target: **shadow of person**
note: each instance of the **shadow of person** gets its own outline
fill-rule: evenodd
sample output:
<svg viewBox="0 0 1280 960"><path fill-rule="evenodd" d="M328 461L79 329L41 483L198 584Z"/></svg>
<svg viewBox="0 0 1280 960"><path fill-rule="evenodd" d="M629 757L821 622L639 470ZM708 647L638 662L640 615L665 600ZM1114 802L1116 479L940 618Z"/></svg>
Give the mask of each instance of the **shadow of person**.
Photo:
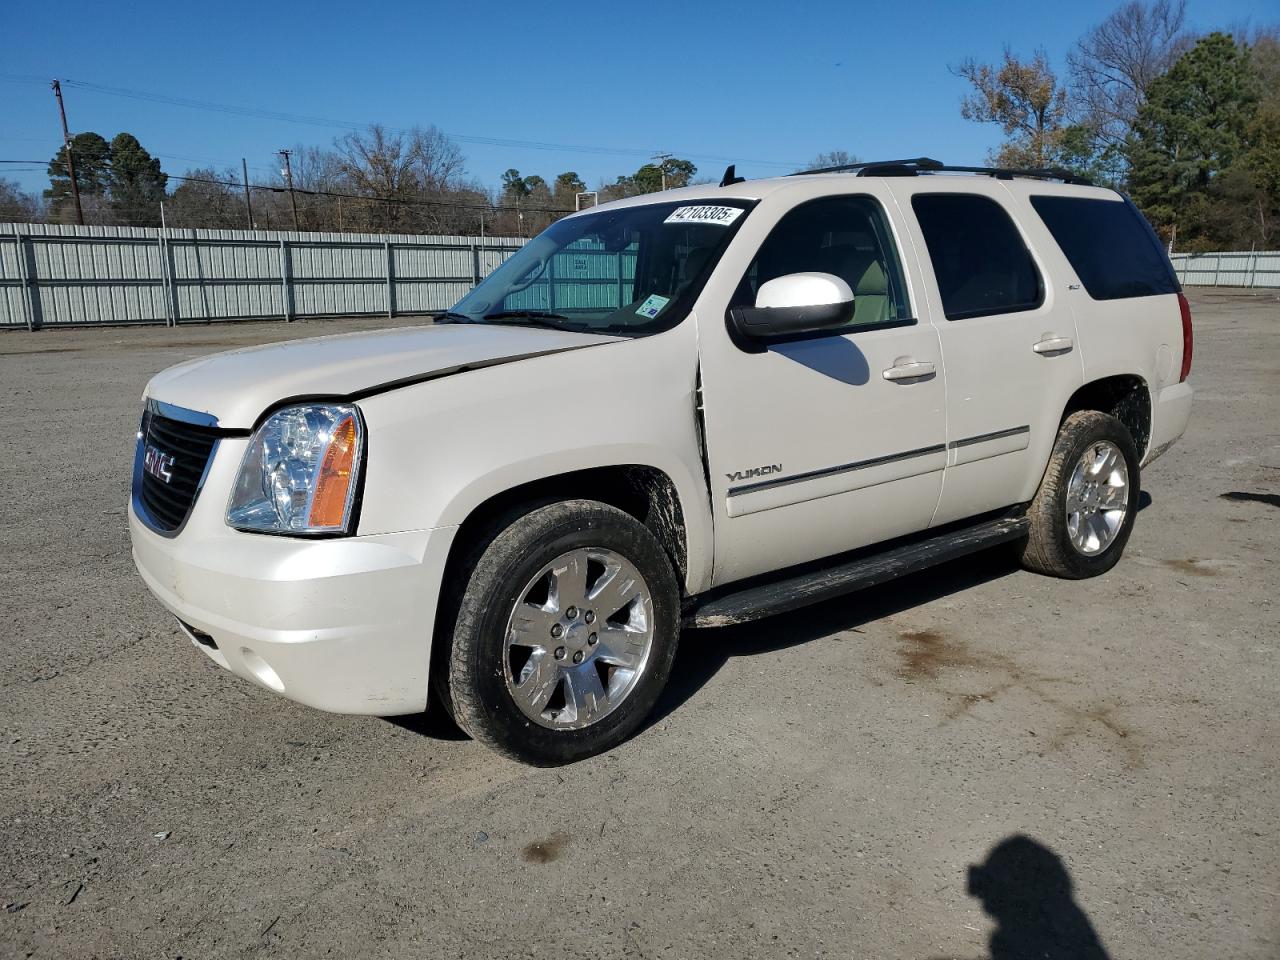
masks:
<svg viewBox="0 0 1280 960"><path fill-rule="evenodd" d="M991 850L984 863L969 867L967 891L998 924L990 939L990 960L1110 960L1085 913L1073 899L1071 878L1064 863L1053 851L1027 836L1015 835L1002 841Z"/></svg>

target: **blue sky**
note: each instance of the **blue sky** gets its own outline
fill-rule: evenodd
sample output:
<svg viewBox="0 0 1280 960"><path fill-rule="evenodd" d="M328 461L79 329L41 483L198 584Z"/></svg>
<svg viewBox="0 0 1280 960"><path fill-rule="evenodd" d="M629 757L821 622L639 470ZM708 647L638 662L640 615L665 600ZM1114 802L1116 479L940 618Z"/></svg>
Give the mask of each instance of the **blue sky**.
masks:
<svg viewBox="0 0 1280 960"><path fill-rule="evenodd" d="M929 155L954 163L978 163L1000 138L998 129L961 120L958 106L965 86L946 69L967 56L994 60L1006 43L1023 53L1042 45L1060 67L1074 40L1118 5L1118 1L916 3L690 2L672 4L427 2L145 3L7 1L0 12L0 159L48 159L61 141L55 102L44 78L59 77L177 97L346 121L380 121L391 127L434 124L454 136L524 141L589 149L547 149L462 142L470 175L492 187L508 166L547 177L574 169L590 184L631 172L656 148L692 158L704 176L718 176L729 157L750 177L786 172L824 150L847 149L866 159ZM65 90L72 131L133 132L171 174L199 165L236 166L246 156L255 180L276 170L275 149L300 144L327 144L344 129L210 112L70 87ZM1202 29L1280 20L1277 0L1189 0L1190 25ZM0 163L0 173L33 190L48 185L43 172Z"/></svg>

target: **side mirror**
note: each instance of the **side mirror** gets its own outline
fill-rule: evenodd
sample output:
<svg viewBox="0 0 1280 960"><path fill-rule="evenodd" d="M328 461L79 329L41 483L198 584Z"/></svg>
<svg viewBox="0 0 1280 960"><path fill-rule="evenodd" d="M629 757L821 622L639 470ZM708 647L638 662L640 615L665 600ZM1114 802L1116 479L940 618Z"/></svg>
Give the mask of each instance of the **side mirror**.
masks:
<svg viewBox="0 0 1280 960"><path fill-rule="evenodd" d="M792 273L772 280L760 286L754 307L736 307L729 310L728 316L731 332L747 340L769 342L835 329L846 325L854 316L854 296L850 286L842 279L830 273Z"/></svg>

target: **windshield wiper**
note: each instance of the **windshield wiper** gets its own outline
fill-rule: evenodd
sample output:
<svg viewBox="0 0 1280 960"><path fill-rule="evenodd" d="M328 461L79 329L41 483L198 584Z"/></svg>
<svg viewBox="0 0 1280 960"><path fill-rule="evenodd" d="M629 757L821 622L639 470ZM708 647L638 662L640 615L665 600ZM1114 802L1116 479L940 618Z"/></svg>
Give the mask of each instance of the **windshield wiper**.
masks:
<svg viewBox="0 0 1280 960"><path fill-rule="evenodd" d="M455 311L447 311L436 318L435 323L483 324L487 323L544 327L549 329L564 330L564 325L555 321L569 321L569 317L549 311L531 310L510 310L496 312L478 317Z"/></svg>
<svg viewBox="0 0 1280 960"><path fill-rule="evenodd" d="M518 319L537 320L541 319L550 320L569 320L569 317L554 312L538 310L509 310L486 314L483 319L487 321Z"/></svg>
<svg viewBox="0 0 1280 960"><path fill-rule="evenodd" d="M569 321L569 317L549 311L529 310L510 310L495 312L484 316L483 321L502 324L544 327L549 329L564 330L563 324L553 321Z"/></svg>

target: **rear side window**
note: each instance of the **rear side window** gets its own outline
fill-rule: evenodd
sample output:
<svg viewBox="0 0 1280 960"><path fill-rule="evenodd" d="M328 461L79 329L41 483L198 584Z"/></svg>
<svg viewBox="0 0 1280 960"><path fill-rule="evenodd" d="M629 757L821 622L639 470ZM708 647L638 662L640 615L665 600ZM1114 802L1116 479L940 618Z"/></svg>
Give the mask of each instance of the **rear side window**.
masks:
<svg viewBox="0 0 1280 960"><path fill-rule="evenodd" d="M915 194L912 199L912 206L926 242L947 319L955 320L1036 309L1043 301L1043 286L1038 269L1014 223L1001 205L986 197L970 194Z"/></svg>
<svg viewBox="0 0 1280 960"><path fill-rule="evenodd" d="M1065 196L1032 196L1031 203L1064 253L1089 295L1098 301L1176 293L1180 288L1167 259L1146 223L1132 206L1123 201Z"/></svg>

